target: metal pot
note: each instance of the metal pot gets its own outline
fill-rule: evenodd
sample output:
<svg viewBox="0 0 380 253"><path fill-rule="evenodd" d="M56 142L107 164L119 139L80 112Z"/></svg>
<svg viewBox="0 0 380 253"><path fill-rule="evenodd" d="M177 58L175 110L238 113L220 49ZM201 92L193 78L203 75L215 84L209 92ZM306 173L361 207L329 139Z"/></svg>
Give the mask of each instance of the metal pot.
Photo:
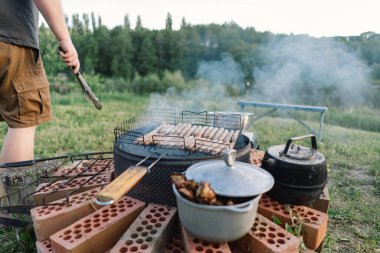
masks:
<svg viewBox="0 0 380 253"><path fill-rule="evenodd" d="M269 147L264 156L261 167L271 173L275 180L275 184L271 191L268 192L268 195L281 202L291 204L309 204L319 199L320 196L327 182L327 163L323 154L317 152L317 145L315 135L304 135L306 136L295 137L288 140L286 145L280 145ZM293 142L304 139L306 138L311 138L311 148L295 145Z"/></svg>
<svg viewBox="0 0 380 253"><path fill-rule="evenodd" d="M233 198L247 198L246 201L240 204L229 206L212 206L200 204L189 201L181 196L173 185L173 188L177 202L179 215L182 225L193 235L204 240L220 242L226 242L235 240L247 233L254 223L257 211L258 204L261 194L270 190L274 183L273 177L266 171L258 167L245 163L235 162L236 154L236 150L228 150L224 156L224 161L207 161L195 164L189 167L185 173L187 179L192 179L198 182L204 181L209 182L217 195Z"/></svg>
<svg viewBox="0 0 380 253"><path fill-rule="evenodd" d="M173 190L177 200L179 216L182 225L187 229L189 233L196 237L212 242L226 242L233 241L242 237L250 230L255 220L259 201L261 197L261 194L248 201L237 205L227 206L219 206L203 205L195 203L186 199L179 194L175 186L173 184Z"/></svg>

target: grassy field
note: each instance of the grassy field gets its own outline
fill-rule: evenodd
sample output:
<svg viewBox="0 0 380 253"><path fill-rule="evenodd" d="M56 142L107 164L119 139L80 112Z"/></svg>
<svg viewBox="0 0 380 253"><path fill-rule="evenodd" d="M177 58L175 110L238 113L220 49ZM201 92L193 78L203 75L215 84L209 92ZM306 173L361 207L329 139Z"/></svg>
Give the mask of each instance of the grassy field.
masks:
<svg viewBox="0 0 380 253"><path fill-rule="evenodd" d="M329 224L328 235L325 241L324 252L380 252L380 203L379 199L380 191L380 130L379 113L375 110L364 107L348 111L333 109L326 116L326 124L324 128L323 143L319 143L319 149L327 158L330 170L329 175L329 188L331 199L329 214ZM55 94L52 95L55 116L55 120L38 127L36 145L36 157L49 157L59 155L80 153L92 151L107 151L112 150L113 136L113 129L116 125L143 110L148 102L148 98L125 93L123 94L110 94L101 96L104 106L103 111L97 111L79 95L64 96ZM254 123L253 130L259 135L262 150L276 144L284 144L289 137L305 134L306 130L295 121L282 116L280 117L265 117ZM32 231L1 229L0 234L0 252L29 252L34 242ZM299 115L314 127L318 128L318 122L306 115ZM4 136L6 129L4 123L0 127L0 136Z"/></svg>

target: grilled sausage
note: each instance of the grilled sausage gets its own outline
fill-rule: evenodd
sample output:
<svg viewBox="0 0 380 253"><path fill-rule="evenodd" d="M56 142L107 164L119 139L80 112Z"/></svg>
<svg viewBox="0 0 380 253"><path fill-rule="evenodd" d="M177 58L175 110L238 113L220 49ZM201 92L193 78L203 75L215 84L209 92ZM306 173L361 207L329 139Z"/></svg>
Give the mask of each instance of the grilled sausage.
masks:
<svg viewBox="0 0 380 253"><path fill-rule="evenodd" d="M219 141L223 141L223 140L227 135L229 132L229 130L228 129L224 129L222 133L221 133L217 139Z"/></svg>
<svg viewBox="0 0 380 253"><path fill-rule="evenodd" d="M195 130L198 126L197 125L193 125L192 127L185 132L183 136L186 138L187 137L191 136Z"/></svg>
<svg viewBox="0 0 380 253"><path fill-rule="evenodd" d="M208 126L204 132L201 137L206 138L207 136L211 131L214 127L210 126L209 127Z"/></svg>
<svg viewBox="0 0 380 253"><path fill-rule="evenodd" d="M234 133L234 130L230 130L226 136L222 141L225 143L230 143L230 141Z"/></svg>
<svg viewBox="0 0 380 253"><path fill-rule="evenodd" d="M219 128L215 127L214 127L206 137L207 139L211 139L212 136L217 132Z"/></svg>

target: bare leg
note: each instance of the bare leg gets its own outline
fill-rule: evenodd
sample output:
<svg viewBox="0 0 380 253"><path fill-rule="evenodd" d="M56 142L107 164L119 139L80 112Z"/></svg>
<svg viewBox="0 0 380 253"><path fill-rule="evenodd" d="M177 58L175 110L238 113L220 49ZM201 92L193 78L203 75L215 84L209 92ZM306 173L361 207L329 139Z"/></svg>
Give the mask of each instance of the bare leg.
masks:
<svg viewBox="0 0 380 253"><path fill-rule="evenodd" d="M4 141L0 156L0 162L14 162L28 160L34 160L34 141L36 126L25 128L8 128L8 131Z"/></svg>

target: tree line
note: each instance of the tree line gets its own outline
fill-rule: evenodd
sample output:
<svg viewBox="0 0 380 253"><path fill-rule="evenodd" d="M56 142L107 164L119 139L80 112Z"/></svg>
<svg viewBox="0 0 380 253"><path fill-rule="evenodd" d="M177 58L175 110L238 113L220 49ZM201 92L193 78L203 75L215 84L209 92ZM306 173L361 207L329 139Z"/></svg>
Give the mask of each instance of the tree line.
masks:
<svg viewBox="0 0 380 253"><path fill-rule="evenodd" d="M165 28L160 30L151 30L143 27L142 19L139 15L133 28L127 14L124 19L124 24L110 29L103 25L101 17L93 14L75 14L70 18L66 18L73 41L78 51L81 63L81 70L89 75L99 75L103 77L116 78L127 83L149 77L153 79L161 79L168 76L168 73L175 73L185 80L190 80L196 77L199 61L215 61L220 60L223 54L227 53L239 64L247 82L254 84L252 73L253 68L259 67L265 63L265 52L261 45L276 37L284 37L292 35L273 34L269 32L259 32L252 28L243 28L232 22L221 24L191 25L183 18L179 29L174 31L171 13L167 14ZM374 83L380 83L380 41L380 35L368 32L359 36L345 37L337 37L333 39L341 41L353 50L359 51L362 58L372 69L372 78ZM47 74L52 77L63 71L64 67L58 56L55 39L50 30L42 24L39 31L40 35L40 48L44 61ZM153 86L146 90L147 92L158 88Z"/></svg>

